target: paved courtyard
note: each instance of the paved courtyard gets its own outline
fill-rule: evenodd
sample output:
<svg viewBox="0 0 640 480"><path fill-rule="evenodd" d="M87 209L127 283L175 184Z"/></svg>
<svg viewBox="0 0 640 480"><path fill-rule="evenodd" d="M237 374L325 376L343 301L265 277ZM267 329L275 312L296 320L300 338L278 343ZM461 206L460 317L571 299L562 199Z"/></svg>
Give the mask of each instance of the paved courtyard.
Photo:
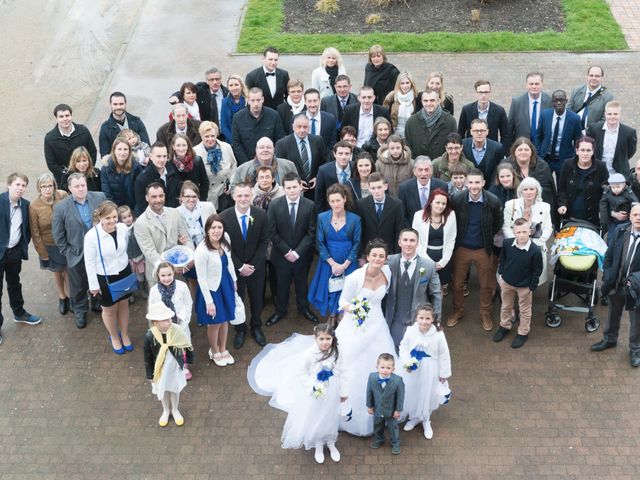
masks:
<svg viewBox="0 0 640 480"><path fill-rule="evenodd" d="M342 434L338 441L342 462L316 465L310 452L281 450L279 440L285 416L247 386L246 367L260 349L250 338L241 351L233 351L237 364L223 369L208 361L205 331L191 323L197 357L193 378L181 396L181 410L186 420L184 427L157 427L160 406L145 380L141 347L146 325L142 298L132 306L132 336L137 349L121 358L113 355L99 317L92 313L87 329L77 331L71 316L60 317L52 280L38 269L36 252L31 248L32 259L22 267L27 309L46 318L37 328L14 323L4 295L5 340L0 349L0 479L201 478L230 479L323 478L429 478L636 479L640 470L640 416L640 371L629 368L626 317L618 348L598 354L589 352L590 344L600 339L602 331L586 334L581 314L564 314L562 327L553 330L545 327L546 287L537 290L530 340L521 351L511 349L508 342L494 344L475 315L478 300L474 278L464 321L445 332L453 355L452 401L433 415L434 439L426 441L420 429L402 435L402 455L392 456L389 449L369 450L369 440ZM231 56L244 1L211 1L206 11L199 1L139 0L106 2L29 0L22 3L4 2L0 5L1 40L18 48L6 54L2 92L29 92L28 103L19 105L22 115L0 128L3 154L0 158L1 178L19 166L33 179L44 170L41 138L54 124L50 111L60 101L72 104L76 121L87 124L95 133L108 113L107 96L113 89L127 92L130 111L144 118L151 135L167 116L167 97L186 79L200 80L205 69L215 64L227 73L245 73L259 64L259 56ZM544 71L546 91L582 84L589 63L604 65L606 85L624 102L625 123L640 127L640 93L635 89L640 72L640 57L636 51L603 54L543 53L390 55L390 61L422 78L431 70L444 71L447 90L455 95L456 112L472 98L474 80L485 76L493 81L496 102L508 106L510 97L523 91L525 72L535 69ZM279 342L293 332L311 333L308 321L292 316L264 332L270 342ZM311 56L282 56L280 65L307 83L319 59ZM348 55L344 61L355 86L362 81L366 55ZM450 296L444 301L445 314L451 311ZM606 310L599 306L598 313L604 324ZM263 320L274 308L268 303Z"/></svg>

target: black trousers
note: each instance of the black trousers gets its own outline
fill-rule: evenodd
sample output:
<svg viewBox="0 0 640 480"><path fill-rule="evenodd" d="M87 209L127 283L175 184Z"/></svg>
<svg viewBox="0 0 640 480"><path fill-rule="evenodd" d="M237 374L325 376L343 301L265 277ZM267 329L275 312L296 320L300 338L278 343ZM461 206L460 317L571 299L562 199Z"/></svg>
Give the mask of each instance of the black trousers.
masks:
<svg viewBox="0 0 640 480"><path fill-rule="evenodd" d="M84 258L72 267L68 266L67 272L68 270L70 292L71 300L76 318L84 317L88 312L88 288L89 290L88 280L85 268Z"/></svg>
<svg viewBox="0 0 640 480"><path fill-rule="evenodd" d="M236 269L237 281L237 293L243 300L246 291L248 294L250 305L250 325L252 330L262 326L261 315L263 309L264 299L265 270L266 270L264 263L262 266L257 267L253 274L248 277L242 276ZM246 331L246 323L235 326L236 331Z"/></svg>
<svg viewBox="0 0 640 480"><path fill-rule="evenodd" d="M274 267L277 275L277 295L276 312L278 315L285 316L288 309L291 281L293 276L294 283L297 309L301 312L309 309L308 296L308 276L311 262L307 260L299 259L296 262L285 265L278 265Z"/></svg>
<svg viewBox="0 0 640 480"><path fill-rule="evenodd" d="M8 295L11 308L15 316L22 316L25 312L24 307L24 302L20 277L22 262L22 256L20 250L20 245L14 247L6 250L3 256L0 260L0 327L2 327L3 321L3 317L1 313L1 305L3 282L6 277Z"/></svg>

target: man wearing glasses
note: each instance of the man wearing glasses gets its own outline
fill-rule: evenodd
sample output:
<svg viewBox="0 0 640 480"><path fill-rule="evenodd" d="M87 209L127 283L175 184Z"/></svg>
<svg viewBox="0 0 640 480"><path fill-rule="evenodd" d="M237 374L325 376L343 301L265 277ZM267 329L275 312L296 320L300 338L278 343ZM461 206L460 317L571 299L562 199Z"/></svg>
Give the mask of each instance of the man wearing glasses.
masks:
<svg viewBox="0 0 640 480"><path fill-rule="evenodd" d="M471 125L473 120L478 119L484 120L488 126L488 138L494 141L499 142L507 149L511 142L507 115L505 109L501 106L490 101L491 95L491 83L487 80L477 80L474 85L477 101L466 105L462 109L459 120L458 128L458 132L463 138L467 138L471 136Z"/></svg>
<svg viewBox="0 0 640 480"><path fill-rule="evenodd" d="M484 177L493 181L496 167L505 157L503 145L492 139L488 138L490 130L485 120L479 119L472 120L470 129L471 137L463 139L463 155L469 160L479 169L484 173Z"/></svg>

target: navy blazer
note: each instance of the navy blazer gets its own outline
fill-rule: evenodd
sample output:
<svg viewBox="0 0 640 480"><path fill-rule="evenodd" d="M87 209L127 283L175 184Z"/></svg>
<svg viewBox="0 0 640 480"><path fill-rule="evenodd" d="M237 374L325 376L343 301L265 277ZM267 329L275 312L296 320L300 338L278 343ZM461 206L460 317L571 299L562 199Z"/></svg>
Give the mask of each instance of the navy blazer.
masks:
<svg viewBox="0 0 640 480"><path fill-rule="evenodd" d="M405 388L404 383L401 377L392 373L383 389L378 381L379 377L378 372L372 372L369 376L367 384L366 399L366 404L368 408L373 408L375 417L391 417L395 411L402 412L404 404Z"/></svg>
<svg viewBox="0 0 640 480"><path fill-rule="evenodd" d="M342 126L344 111L341 106L340 102L336 94L325 97L321 99L321 110L330 113L335 116L336 120L336 130L338 134ZM353 93L349 93L349 94L345 108L350 105L359 104L357 96Z"/></svg>
<svg viewBox="0 0 640 480"><path fill-rule="evenodd" d="M326 196L326 190L332 185L338 182L335 161L334 161L323 164L318 170L316 177L315 202L316 212L321 212L325 211L329 208ZM351 188L352 199L354 203L361 198L360 182L351 176L347 184L346 185ZM352 176L356 165L352 160L350 163L351 174Z"/></svg>
<svg viewBox="0 0 640 480"><path fill-rule="evenodd" d="M362 223L362 243L363 245L362 252L367 242L376 238L381 238L387 244L389 254L399 252L398 237L400 232L404 226L404 209L401 201L386 194L382 214L380 220L377 216L375 202L372 195L360 199L357 203L358 214L360 215Z"/></svg>
<svg viewBox="0 0 640 480"><path fill-rule="evenodd" d="M272 243L272 248L270 260L274 265L293 268L294 265L309 264L313 261L314 246L316 235L316 216L313 202L303 196L300 197L296 214L295 225L292 226L290 221L289 202L285 195L272 201L267 212L269 228L269 237ZM295 263L291 263L283 257L290 250L295 250L300 257Z"/></svg>
<svg viewBox="0 0 640 480"><path fill-rule="evenodd" d="M360 105L361 104L357 103L353 105L347 105L344 110L342 126L352 126L356 131L356 137L357 137L359 126L359 119ZM381 116L391 121L389 109L376 104L373 104L373 114L374 120Z"/></svg>
<svg viewBox="0 0 640 480"><path fill-rule="evenodd" d="M11 225L11 212L10 201L8 192L3 192L0 196L0 259L3 258L7 249L10 237ZM30 202L23 198L20 201L20 209L22 216L21 236L20 241L16 246L20 246L21 255L23 260L28 260L28 245L31 239L31 235L29 221L29 208Z"/></svg>
<svg viewBox="0 0 640 480"><path fill-rule="evenodd" d="M559 157L552 167L552 170L559 171L564 160L575 157L575 143L582 135L582 130L580 117L575 113L566 109L566 115L562 132L562 137L560 143ZM539 157L545 159L546 156L551 156L552 152L550 151L553 137L553 130L552 128L554 119L557 115L552 107L549 109L544 109L541 113L537 132L537 136L535 144Z"/></svg>
<svg viewBox="0 0 640 480"><path fill-rule="evenodd" d="M398 188L398 197L404 205L405 227L411 227L415 212L422 209L420 200L420 196L417 185L417 180L415 177L411 177L400 184ZM429 194L435 189L440 188L447 192L448 192L448 188L447 183L439 179L431 178L429 186Z"/></svg>
<svg viewBox="0 0 640 480"><path fill-rule="evenodd" d="M327 150L332 150L337 140L337 131L335 127L336 123L336 117L332 114L324 111L320 111L321 121L320 132L315 133L323 138ZM311 120L310 123L310 128L309 132L311 132Z"/></svg>
<svg viewBox="0 0 640 480"><path fill-rule="evenodd" d="M488 124L489 133L488 138L494 141L499 142L507 149L511 144L511 138L509 128L508 118L505 109L500 105L490 102L486 120ZM458 133L464 138L471 137L471 122L479 117L478 112L478 101L463 106L461 111L458 124Z"/></svg>
<svg viewBox="0 0 640 480"><path fill-rule="evenodd" d="M472 148L473 144L473 138L467 138L463 140L463 152L464 156L483 172L487 185L493 182L495 175L495 170L498 164L502 162L505 157L504 149L502 144L488 138L486 141L486 149L485 154L480 164L476 165L475 159Z"/></svg>

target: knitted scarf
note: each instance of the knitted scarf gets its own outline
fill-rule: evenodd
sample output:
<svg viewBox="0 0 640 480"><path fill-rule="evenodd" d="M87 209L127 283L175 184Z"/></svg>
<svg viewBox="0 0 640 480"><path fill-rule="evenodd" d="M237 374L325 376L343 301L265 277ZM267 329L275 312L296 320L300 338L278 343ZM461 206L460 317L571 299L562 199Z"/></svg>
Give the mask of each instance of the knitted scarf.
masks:
<svg viewBox="0 0 640 480"><path fill-rule="evenodd" d="M339 71L339 69L338 65L332 66L334 67L325 66L325 71L328 73L329 77L329 82L332 89L335 94L335 84L336 76L337 78Z"/></svg>
<svg viewBox="0 0 640 480"><path fill-rule="evenodd" d="M176 168L180 172L188 173L192 171L194 167L193 157L187 154L181 159L174 155L173 159L173 163Z"/></svg>
<svg viewBox="0 0 640 480"><path fill-rule="evenodd" d="M414 112L414 92L410 89L405 95L401 91L397 91L396 98L399 104L398 114L398 118L403 118L408 119Z"/></svg>
<svg viewBox="0 0 640 480"><path fill-rule="evenodd" d="M192 345L181 327L172 324L166 334L166 343L164 340L163 335L157 327L155 326L150 329L157 343L161 344L161 347L155 361L154 370L153 383L158 383L161 376L168 349L171 347L181 350L187 349L192 350Z"/></svg>
<svg viewBox="0 0 640 480"><path fill-rule="evenodd" d="M428 128L432 128L442 115L442 108L439 104L432 115L428 115L424 109L421 109L420 115L423 120Z"/></svg>
<svg viewBox="0 0 640 480"><path fill-rule="evenodd" d="M279 187L276 183L269 192L265 192L259 188L257 184L253 188L254 199L253 200L253 205L262 209L266 211L268 208L271 202L275 197L279 190Z"/></svg>
<svg viewBox="0 0 640 480"><path fill-rule="evenodd" d="M174 312L176 311L172 298L175 292L176 288L176 281L174 280L168 287L160 282L157 283L159 292L161 295L161 299L164 304ZM177 323L177 317L175 313L172 319L172 323Z"/></svg>
<svg viewBox="0 0 640 480"><path fill-rule="evenodd" d="M294 116L299 113L302 112L305 106L304 101L302 98L299 103L295 104L292 100L290 96L287 96L287 104L291 107L292 113Z"/></svg>
<svg viewBox="0 0 640 480"><path fill-rule="evenodd" d="M221 169L222 152L217 142L214 146L207 150L207 155L206 162L209 164L211 171L214 175L218 173Z"/></svg>

